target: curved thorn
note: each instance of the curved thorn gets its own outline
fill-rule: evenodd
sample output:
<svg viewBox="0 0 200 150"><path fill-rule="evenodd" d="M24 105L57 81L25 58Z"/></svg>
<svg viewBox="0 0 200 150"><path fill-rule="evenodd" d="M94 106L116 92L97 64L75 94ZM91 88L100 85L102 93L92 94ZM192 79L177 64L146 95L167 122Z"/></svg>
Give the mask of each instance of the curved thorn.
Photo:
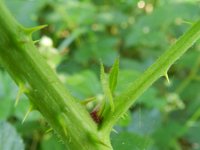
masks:
<svg viewBox="0 0 200 150"><path fill-rule="evenodd" d="M18 105L21 95L26 91L25 87L23 83L21 83L20 82L19 87L16 98L14 106L16 107Z"/></svg>
<svg viewBox="0 0 200 150"><path fill-rule="evenodd" d="M35 44L37 43L41 40L36 40L32 42Z"/></svg>
<svg viewBox="0 0 200 150"><path fill-rule="evenodd" d="M25 29L25 31L26 33L31 35L32 34L37 31L38 31L48 26L49 25L39 25L41 26L37 26L32 28Z"/></svg>
<svg viewBox="0 0 200 150"><path fill-rule="evenodd" d="M165 76L166 79L168 84L170 84L170 82L167 72L166 72L164 76Z"/></svg>
<svg viewBox="0 0 200 150"><path fill-rule="evenodd" d="M193 25L194 23L195 22L191 22L186 20L182 20L182 24L183 23L190 25Z"/></svg>
<svg viewBox="0 0 200 150"><path fill-rule="evenodd" d="M97 141L97 142L102 145L108 148L112 148L111 147L102 141L100 140Z"/></svg>
<svg viewBox="0 0 200 150"><path fill-rule="evenodd" d="M58 119L61 125L66 136L67 136L67 130L65 126L64 120L63 120L62 116L58 116L60 117ZM62 115L63 115L63 114L62 113Z"/></svg>
<svg viewBox="0 0 200 150"><path fill-rule="evenodd" d="M82 105L86 105L91 102L95 100L97 98L95 97L90 97L92 98L88 98L80 102Z"/></svg>
<svg viewBox="0 0 200 150"><path fill-rule="evenodd" d="M50 128L46 130L45 133L46 134L54 130L52 129L54 128Z"/></svg>
<svg viewBox="0 0 200 150"><path fill-rule="evenodd" d="M117 132L113 127L112 131L117 134L118 134L118 130Z"/></svg>
<svg viewBox="0 0 200 150"><path fill-rule="evenodd" d="M22 121L22 125L24 123L30 113L33 109L33 108L32 104L29 108Z"/></svg>

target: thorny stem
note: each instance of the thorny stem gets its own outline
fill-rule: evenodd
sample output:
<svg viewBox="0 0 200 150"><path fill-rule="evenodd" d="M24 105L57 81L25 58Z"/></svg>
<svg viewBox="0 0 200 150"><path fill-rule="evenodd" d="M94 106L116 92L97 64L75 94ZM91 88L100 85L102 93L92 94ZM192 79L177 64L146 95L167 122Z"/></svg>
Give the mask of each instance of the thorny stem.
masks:
<svg viewBox="0 0 200 150"><path fill-rule="evenodd" d="M167 72L170 66L191 47L200 36L200 21L197 22L167 51L151 66L125 91L120 95L115 98L114 106L115 110L113 112L107 107L105 111L102 123L98 127L89 115L85 108L78 103L65 88L58 78L54 71L49 67L35 47L31 37L32 32L39 28L28 29L21 26L17 22L8 11L1 0L0 1L0 62L5 68L19 87L21 85L26 88L25 93L29 98L34 108L38 110L50 124L69 149L74 150L112 150L109 137L111 131L113 126L116 122L128 109L144 91L156 81L159 77L167 75Z"/></svg>
<svg viewBox="0 0 200 150"><path fill-rule="evenodd" d="M171 65L187 51L200 37L200 21L197 21L183 36L179 38L175 44L155 61L155 63L150 66L129 88L125 90L122 94L115 98L115 111L113 112L107 109L107 110L104 117L105 118L100 128L104 133L111 131L111 130L113 126L116 122L131 106L142 93L153 84L156 80L162 76L166 76L167 72Z"/></svg>
<svg viewBox="0 0 200 150"><path fill-rule="evenodd" d="M36 30L40 29L42 27L29 28L25 28L20 25L12 16L4 5L2 0L0 0L0 61L4 68L6 69L18 86L21 85L27 90L24 91L26 95L27 95L31 102L33 107L40 112L56 132L68 149L75 150L111 150L110 141L108 140L109 134L103 135L98 133L97 126L88 113L84 107L77 102L65 88L58 78L54 71L48 66L44 59L40 54L31 38L31 34Z"/></svg>

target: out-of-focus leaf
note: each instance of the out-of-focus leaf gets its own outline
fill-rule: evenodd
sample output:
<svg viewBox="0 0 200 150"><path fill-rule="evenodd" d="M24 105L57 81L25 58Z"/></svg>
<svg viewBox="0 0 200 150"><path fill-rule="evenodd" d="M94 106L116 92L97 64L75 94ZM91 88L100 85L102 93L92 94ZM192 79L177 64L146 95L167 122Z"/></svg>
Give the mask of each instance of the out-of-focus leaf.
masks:
<svg viewBox="0 0 200 150"><path fill-rule="evenodd" d="M64 78L66 85L69 88L73 95L80 99L86 99L86 98L95 96L101 93L101 89L100 82L99 82L97 77L95 73L91 71L87 70L80 72L76 74L68 76L65 75Z"/></svg>
<svg viewBox="0 0 200 150"><path fill-rule="evenodd" d="M142 96L137 99L139 100L135 103L140 104L142 104L149 108L157 108L161 110L165 107L163 106L166 106L167 102L163 97L159 97L158 95L159 92L156 88L152 87L151 87L147 90L146 90Z"/></svg>
<svg viewBox="0 0 200 150"><path fill-rule="evenodd" d="M112 135L111 137L112 143L114 150L142 150L147 149L147 150L151 147L152 143L152 140L146 136L144 136L144 137L134 133L128 132L120 132L120 133Z"/></svg>
<svg viewBox="0 0 200 150"><path fill-rule="evenodd" d="M146 45L148 45L148 47L155 47L155 50L159 49L165 50L162 48L165 48L170 43L170 39L172 38L176 38L180 35L182 34L186 27L181 21L182 20L196 20L199 9L196 9L200 6L187 3L167 3L168 7L167 8L164 2L163 5L161 5L154 10L151 14L143 16L138 19L136 24L132 27L127 36L126 43L127 46ZM172 30L173 37L171 37L170 32L171 26L175 25L174 24L178 26L179 29L182 29L178 32L173 32ZM158 28L161 31L157 32ZM167 39L167 35L169 36ZM184 28L180 28L183 27L184 25Z"/></svg>
<svg viewBox="0 0 200 150"><path fill-rule="evenodd" d="M137 71L135 70L140 71L145 71L143 70L147 67L143 67L145 66L140 62L136 60L128 58L120 58L120 67L124 70L128 70Z"/></svg>
<svg viewBox="0 0 200 150"><path fill-rule="evenodd" d="M59 139L54 136L56 135L52 135L46 134L48 135L45 135L42 141L42 142L41 146L42 150L67 150L65 146L64 147L64 143L63 145L61 140L60 142Z"/></svg>
<svg viewBox="0 0 200 150"><path fill-rule="evenodd" d="M14 0L10 1L5 1L8 7L12 13L16 18L19 22L26 26L32 27L38 24L36 22L37 16L37 12L47 1L51 1L49 0L31 0L27 0L29 1L23 0Z"/></svg>
<svg viewBox="0 0 200 150"><path fill-rule="evenodd" d="M199 148L200 144L200 139L199 132L196 132L200 130L200 122L199 121L195 123L194 126L191 127L188 132L185 136L185 141L187 139L189 142L194 143L195 143L196 146L193 146L193 150L197 150Z"/></svg>
<svg viewBox="0 0 200 150"><path fill-rule="evenodd" d="M2 120L6 120L11 114L12 116L13 111L12 110L14 106L14 100L17 94L17 87L12 80L8 74L4 72L0 72L0 119Z"/></svg>
<svg viewBox="0 0 200 150"><path fill-rule="evenodd" d="M18 135L16 131L9 123L5 122L0 122L0 150L24 150L24 145L22 140L19 135Z"/></svg>
<svg viewBox="0 0 200 150"><path fill-rule="evenodd" d="M128 131L134 132L140 135L150 135L156 131L156 129L160 126L161 122L161 114L157 109L145 110L141 109L143 108L138 108L138 110L137 111L133 113L132 117L132 121L128 128Z"/></svg>
<svg viewBox="0 0 200 150"><path fill-rule="evenodd" d="M7 100L3 99L0 99L0 120L6 120L10 115L12 111L12 109L14 105L14 101Z"/></svg>
<svg viewBox="0 0 200 150"><path fill-rule="evenodd" d="M130 84L131 83L139 76L139 72L138 72L134 70L121 70L119 73L118 83L116 89L116 94L118 94L122 92L124 90L128 88L129 88Z"/></svg>
<svg viewBox="0 0 200 150"><path fill-rule="evenodd" d="M191 69L191 66L194 66L196 62L196 60L197 60L199 56L199 52L194 50L190 50L192 51L188 51L187 55L183 55L182 59L179 59L177 64L176 65L176 69L179 70L187 69Z"/></svg>
<svg viewBox="0 0 200 150"><path fill-rule="evenodd" d="M185 132L185 128L183 123L182 125L178 123L171 120L168 124L166 124L159 128L158 129L154 134L153 136L156 142L155 143L159 149L167 150L172 149L177 150L181 150L180 147L179 143L178 142L178 138L184 134Z"/></svg>
<svg viewBox="0 0 200 150"><path fill-rule="evenodd" d="M94 17L96 9L97 8L93 6L92 3L90 3L83 1L63 1L65 2L61 4L63 5L56 5L54 6L57 12L63 21L66 23L67 27L72 28L74 28L76 26L81 26L85 25L90 24L93 22L94 22Z"/></svg>
<svg viewBox="0 0 200 150"><path fill-rule="evenodd" d="M11 78L8 74L9 73L4 72L0 72L0 98L7 99L15 99L17 93L17 89L18 89L16 85L14 83Z"/></svg>
<svg viewBox="0 0 200 150"><path fill-rule="evenodd" d="M183 91L181 93L182 98L186 100L187 101L191 101L195 99L199 96L199 87L200 83L199 85L200 82L198 81L193 80L193 81L190 82L188 86L187 84L187 88L186 86Z"/></svg>
<svg viewBox="0 0 200 150"><path fill-rule="evenodd" d="M97 15L97 20L99 23L107 25L120 24L124 22L127 22L128 18L128 16L122 12L115 10L117 11L113 10L110 10L102 12ZM116 18L118 19L115 19Z"/></svg>
<svg viewBox="0 0 200 150"><path fill-rule="evenodd" d="M64 39L58 47L58 50L61 51L69 47L70 44L77 38L82 34L86 32L88 30L84 28L78 28L77 30L73 31L73 33L68 37Z"/></svg>
<svg viewBox="0 0 200 150"><path fill-rule="evenodd" d="M40 132L42 132L40 131L44 132L46 131L46 127L42 125L44 124L41 123L45 123L40 120L36 120L32 121L28 120L29 121L26 121L22 124L20 121L15 124L15 126L18 132L22 135L23 135L24 139L32 137L34 134L38 134L37 131Z"/></svg>
<svg viewBox="0 0 200 150"><path fill-rule="evenodd" d="M88 37L88 40L80 45L79 46L76 51L74 55L74 59L78 62L83 64L87 64L91 61L97 61L97 63L100 58L104 64L108 66L111 66L115 59L118 55L118 53L115 47L118 41L119 40L115 37L98 34L90 33Z"/></svg>

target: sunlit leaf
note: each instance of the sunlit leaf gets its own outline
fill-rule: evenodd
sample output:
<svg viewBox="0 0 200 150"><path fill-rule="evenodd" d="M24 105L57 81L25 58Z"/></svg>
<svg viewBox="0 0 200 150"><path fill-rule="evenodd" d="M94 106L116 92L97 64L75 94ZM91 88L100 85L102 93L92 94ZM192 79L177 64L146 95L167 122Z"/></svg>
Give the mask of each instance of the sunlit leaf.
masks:
<svg viewBox="0 0 200 150"><path fill-rule="evenodd" d="M0 150L24 150L24 145L22 140L16 131L9 123L5 122L0 122Z"/></svg>

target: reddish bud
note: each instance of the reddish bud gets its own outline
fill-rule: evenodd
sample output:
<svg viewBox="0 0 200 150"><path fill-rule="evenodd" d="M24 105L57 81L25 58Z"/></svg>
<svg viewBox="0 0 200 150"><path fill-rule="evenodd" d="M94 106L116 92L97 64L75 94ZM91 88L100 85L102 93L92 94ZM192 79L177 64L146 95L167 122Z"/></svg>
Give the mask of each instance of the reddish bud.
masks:
<svg viewBox="0 0 200 150"><path fill-rule="evenodd" d="M100 116L99 117L98 112L99 111L95 110L90 113L90 114L92 118L97 124L101 123L101 119L102 120Z"/></svg>

